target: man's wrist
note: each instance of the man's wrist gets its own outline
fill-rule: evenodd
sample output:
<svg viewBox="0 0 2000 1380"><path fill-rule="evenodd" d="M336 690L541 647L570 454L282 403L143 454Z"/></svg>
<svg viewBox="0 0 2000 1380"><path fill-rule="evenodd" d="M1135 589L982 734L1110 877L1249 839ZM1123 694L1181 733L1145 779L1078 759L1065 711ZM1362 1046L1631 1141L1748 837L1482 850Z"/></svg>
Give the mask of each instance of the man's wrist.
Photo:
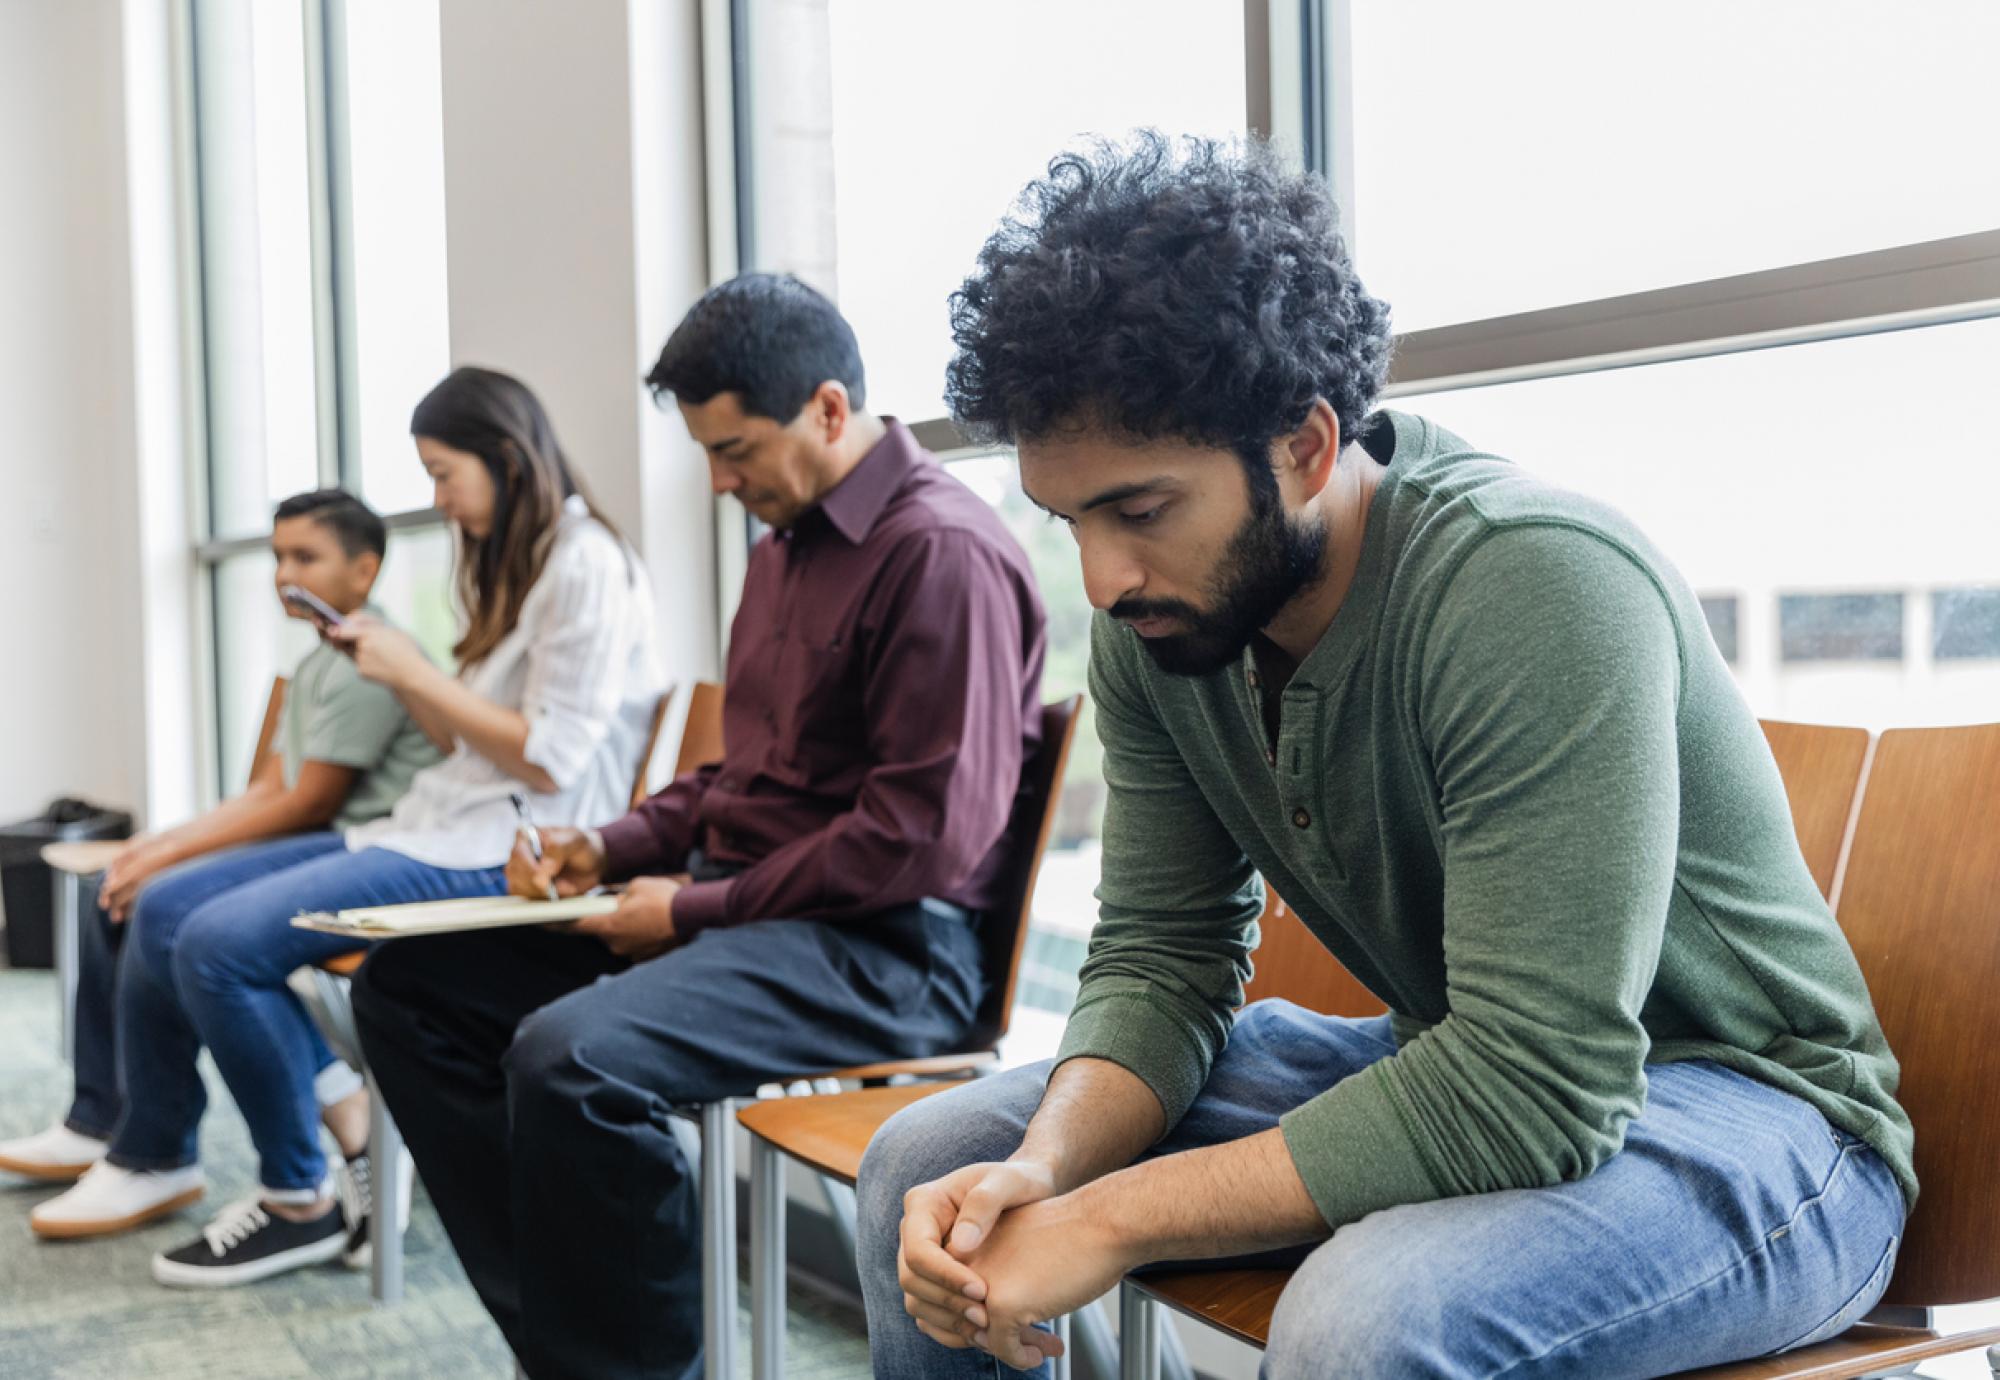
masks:
<svg viewBox="0 0 2000 1380"><path fill-rule="evenodd" d="M1081 1217L1097 1226L1105 1247L1112 1255L1122 1272L1133 1270L1162 1258L1157 1241L1147 1227L1149 1214L1134 1209L1131 1190L1141 1167L1136 1166L1104 1175L1077 1188L1072 1195Z"/></svg>

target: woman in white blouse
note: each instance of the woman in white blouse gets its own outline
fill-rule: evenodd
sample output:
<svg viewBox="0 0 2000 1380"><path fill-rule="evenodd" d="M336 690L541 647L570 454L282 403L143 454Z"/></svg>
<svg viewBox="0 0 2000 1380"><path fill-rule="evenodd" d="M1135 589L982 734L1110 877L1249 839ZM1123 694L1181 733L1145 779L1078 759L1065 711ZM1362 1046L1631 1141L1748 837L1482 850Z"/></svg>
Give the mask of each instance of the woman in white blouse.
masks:
<svg viewBox="0 0 2000 1380"><path fill-rule="evenodd" d="M459 368L416 406L411 427L439 509L458 531L456 590L466 618L455 675L437 668L407 635L359 616L326 636L351 654L361 675L390 687L448 758L419 773L391 815L348 831L344 846L225 893L179 917L172 940L172 991L155 991L135 1020L145 1076L127 1089L127 1112L108 1155L121 1191L105 1211L140 1211L160 1192L186 1199L203 1099L195 1057L206 1044L243 1113L260 1156L260 1193L226 1210L192 1243L154 1257L155 1278L191 1288L236 1285L345 1254L353 1264L364 1257L365 1215L345 1224L319 1142L309 1017L285 984L290 971L364 946L289 925L300 912L506 893L504 870L517 825L513 794L524 794L537 824L595 825L622 814L662 684L647 577L636 556L579 487L539 402L521 382L490 370ZM350 1160L349 1202L366 1193L366 1170Z"/></svg>

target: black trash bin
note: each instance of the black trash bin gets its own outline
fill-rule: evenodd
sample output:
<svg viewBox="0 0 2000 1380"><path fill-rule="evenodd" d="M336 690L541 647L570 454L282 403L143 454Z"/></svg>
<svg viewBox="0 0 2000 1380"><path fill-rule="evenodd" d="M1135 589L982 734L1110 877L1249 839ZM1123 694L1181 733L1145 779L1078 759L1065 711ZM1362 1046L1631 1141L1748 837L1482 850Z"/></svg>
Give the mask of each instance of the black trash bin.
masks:
<svg viewBox="0 0 2000 1380"><path fill-rule="evenodd" d="M4 907L6 962L12 968L49 968L53 966L54 879L52 870L40 859L41 848L50 842L129 838L133 821L129 813L105 809L78 799L56 799L39 817L0 827L0 907Z"/></svg>

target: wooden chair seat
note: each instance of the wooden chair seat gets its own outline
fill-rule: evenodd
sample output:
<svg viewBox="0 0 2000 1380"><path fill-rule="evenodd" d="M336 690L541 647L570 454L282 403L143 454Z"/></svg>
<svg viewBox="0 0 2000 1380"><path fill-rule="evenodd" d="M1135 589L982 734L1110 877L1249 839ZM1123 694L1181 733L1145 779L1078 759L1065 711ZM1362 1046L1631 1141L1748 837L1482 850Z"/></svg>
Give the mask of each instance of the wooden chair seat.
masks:
<svg viewBox="0 0 2000 1380"><path fill-rule="evenodd" d="M1267 1346L1271 1319L1281 1293L1291 1278L1291 1271L1277 1268L1230 1270L1176 1270L1128 1275L1126 1283L1162 1304L1260 1349Z"/></svg>
<svg viewBox="0 0 2000 1380"><path fill-rule="evenodd" d="M902 1076L925 1078L949 1078L973 1073L998 1063L998 1051L986 1049L856 1066L802 1077L830 1078L842 1081L872 1082Z"/></svg>
<svg viewBox="0 0 2000 1380"><path fill-rule="evenodd" d="M897 1112L919 1100L958 1085L934 1082L864 1089L835 1096L766 1099L741 1107L737 1119L750 1133L818 1172L853 1186L864 1150L877 1129Z"/></svg>
<svg viewBox="0 0 2000 1380"><path fill-rule="evenodd" d="M1932 1330L1862 1324L1831 1340L1779 1356L1710 1367L1681 1373L1680 1380L1848 1380L2000 1342L2000 1325L1965 1333L1945 1334ZM1164 1271L1128 1276L1127 1284L1156 1301L1258 1349L1267 1346L1272 1315L1292 1272L1282 1269Z"/></svg>

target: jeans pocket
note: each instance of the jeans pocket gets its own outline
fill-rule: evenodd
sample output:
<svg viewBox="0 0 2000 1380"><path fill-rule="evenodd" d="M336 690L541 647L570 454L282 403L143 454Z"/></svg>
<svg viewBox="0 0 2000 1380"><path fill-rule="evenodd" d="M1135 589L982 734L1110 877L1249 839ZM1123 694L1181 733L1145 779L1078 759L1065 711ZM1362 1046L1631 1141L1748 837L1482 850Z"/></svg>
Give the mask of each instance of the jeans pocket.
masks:
<svg viewBox="0 0 2000 1380"><path fill-rule="evenodd" d="M1894 1264L1901 1237L1892 1237L1876 1266L1865 1283L1826 1320L1800 1337L1777 1348L1769 1354L1776 1355L1827 1340L1847 1330L1860 1320L1875 1304L1885 1290Z"/></svg>

